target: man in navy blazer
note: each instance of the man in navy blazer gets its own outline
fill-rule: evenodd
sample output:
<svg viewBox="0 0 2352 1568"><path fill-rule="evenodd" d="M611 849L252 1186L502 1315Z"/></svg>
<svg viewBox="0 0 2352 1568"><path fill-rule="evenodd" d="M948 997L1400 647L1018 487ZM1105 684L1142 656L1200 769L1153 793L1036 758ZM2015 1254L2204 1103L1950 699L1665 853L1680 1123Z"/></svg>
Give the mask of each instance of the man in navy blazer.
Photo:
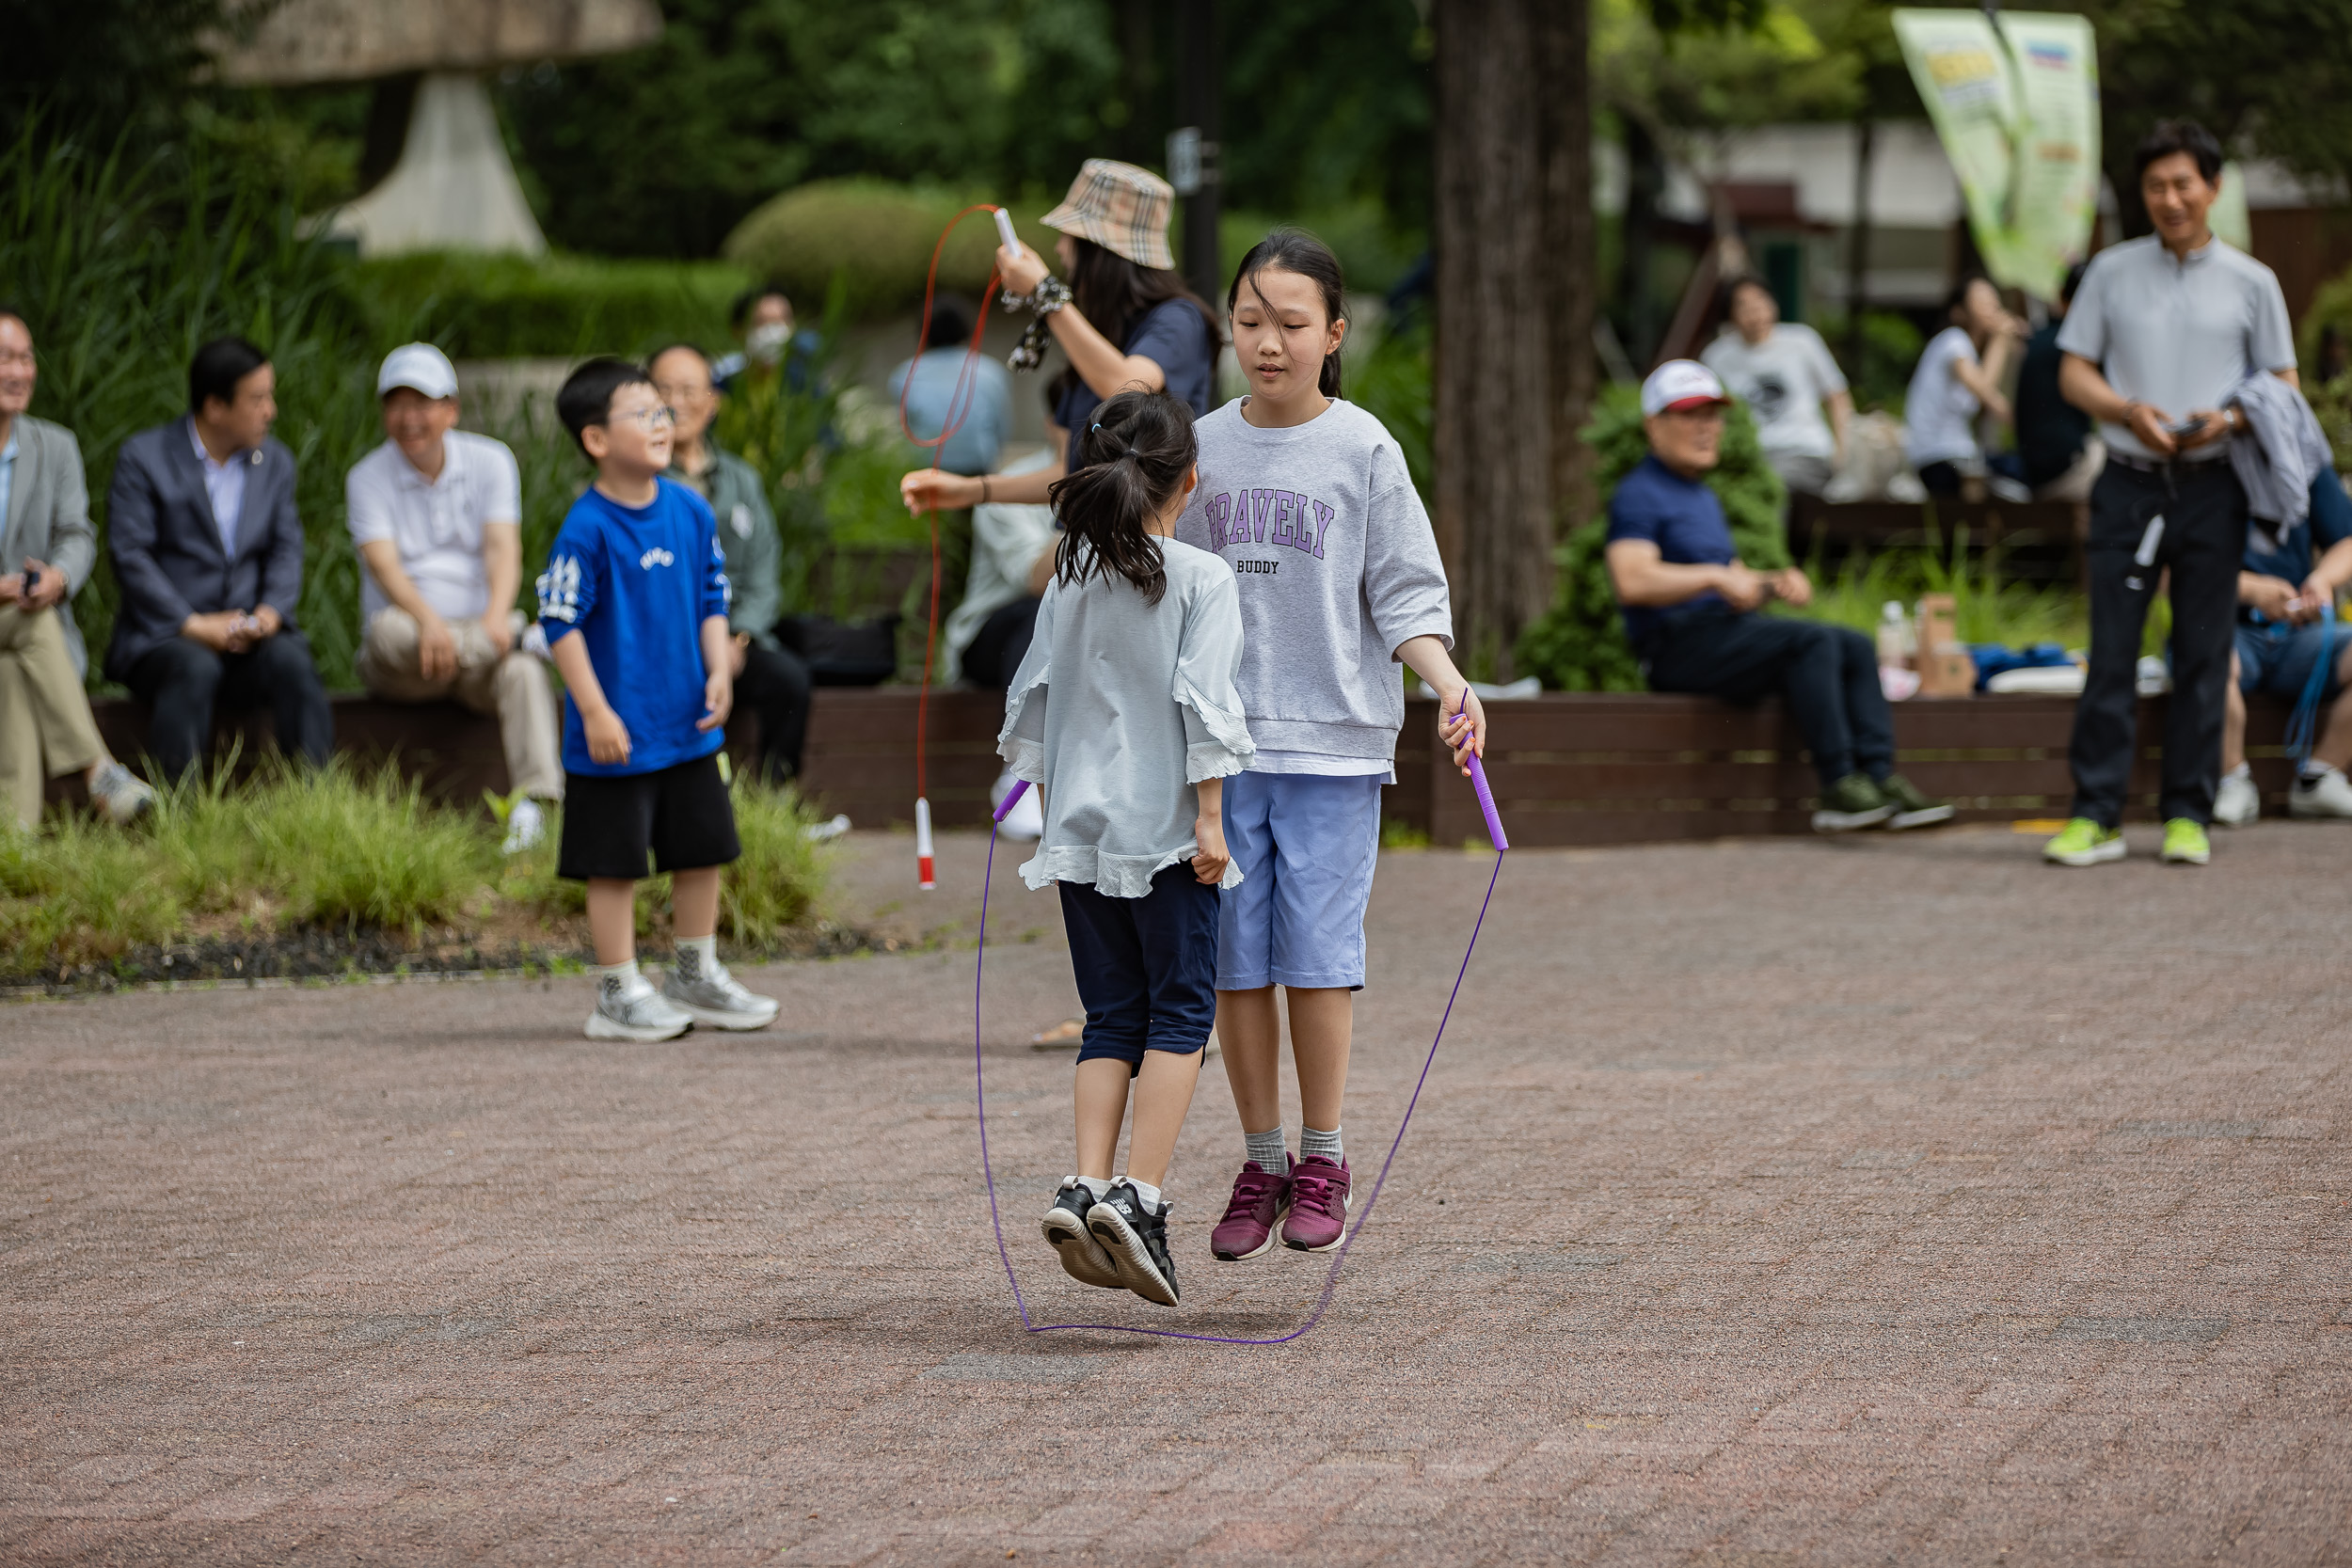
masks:
<svg viewBox="0 0 2352 1568"><path fill-rule="evenodd" d="M294 502L295 463L289 450L267 434L276 416L273 369L261 350L239 337L203 344L190 365L190 416L134 436L120 449L110 489L106 532L121 597L104 673L131 689L151 710L147 748L167 779L184 775L209 749L215 708L270 706L280 751L324 764L332 748L332 714L307 641L293 622L303 573L304 537Z"/></svg>

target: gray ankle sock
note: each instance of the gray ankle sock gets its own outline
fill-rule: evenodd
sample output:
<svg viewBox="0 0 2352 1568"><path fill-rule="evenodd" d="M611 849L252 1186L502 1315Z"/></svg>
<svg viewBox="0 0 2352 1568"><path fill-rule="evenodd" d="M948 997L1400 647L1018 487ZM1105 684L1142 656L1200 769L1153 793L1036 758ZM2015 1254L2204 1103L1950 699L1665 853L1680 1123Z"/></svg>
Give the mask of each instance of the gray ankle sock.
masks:
<svg viewBox="0 0 2352 1568"><path fill-rule="evenodd" d="M1319 1131L1302 1124L1300 1148L1301 1161L1311 1155L1320 1155L1336 1164L1344 1162L1342 1129L1336 1128L1327 1132Z"/></svg>
<svg viewBox="0 0 2352 1568"><path fill-rule="evenodd" d="M1262 1132L1245 1132L1248 1159L1258 1164L1262 1169L1272 1175L1285 1175L1287 1170L1287 1149L1283 1128L1279 1123L1274 1129Z"/></svg>

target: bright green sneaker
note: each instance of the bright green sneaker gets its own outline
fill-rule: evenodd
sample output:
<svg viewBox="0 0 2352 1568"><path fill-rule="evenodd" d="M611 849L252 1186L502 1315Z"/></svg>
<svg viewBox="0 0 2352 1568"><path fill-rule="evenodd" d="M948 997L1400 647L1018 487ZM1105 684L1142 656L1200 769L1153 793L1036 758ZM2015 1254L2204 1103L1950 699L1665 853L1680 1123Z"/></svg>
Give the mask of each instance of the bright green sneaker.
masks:
<svg viewBox="0 0 2352 1568"><path fill-rule="evenodd" d="M2072 866L2087 866L2124 858L2125 846L2120 830L2104 828L2093 819L2078 816L2071 819L2060 832L2045 843L2042 850L2045 859L2054 863Z"/></svg>
<svg viewBox="0 0 2352 1568"><path fill-rule="evenodd" d="M1821 794L1810 824L1815 832L1843 832L1878 826L1895 815L1898 807L1866 773L1856 772L1844 776Z"/></svg>
<svg viewBox="0 0 2352 1568"><path fill-rule="evenodd" d="M2167 821L2160 859L2163 863L2201 865L2208 863L2211 857L2210 842L2205 827L2189 818L2174 818Z"/></svg>

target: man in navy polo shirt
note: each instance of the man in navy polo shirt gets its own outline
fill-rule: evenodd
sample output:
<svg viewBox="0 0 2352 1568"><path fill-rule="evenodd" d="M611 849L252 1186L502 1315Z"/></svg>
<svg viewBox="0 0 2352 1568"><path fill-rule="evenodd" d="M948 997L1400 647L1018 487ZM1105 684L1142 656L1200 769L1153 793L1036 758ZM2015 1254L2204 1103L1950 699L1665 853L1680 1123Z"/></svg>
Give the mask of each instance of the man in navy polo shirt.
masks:
<svg viewBox="0 0 2352 1568"><path fill-rule="evenodd" d="M1709 694L1739 704L1779 692L1804 736L1822 787L1812 827L1827 833L1871 827L1915 828L1948 821L1954 808L1926 797L1893 769L1894 734L1871 641L1848 627L1755 613L1769 596L1799 609L1810 601L1811 584L1800 569L1757 573L1740 562L1719 500L1703 477L1719 463L1726 396L1714 372L1693 360L1674 360L1658 367L1641 388L1649 455L1619 483L1610 501L1606 559L1629 638L1654 690Z"/></svg>

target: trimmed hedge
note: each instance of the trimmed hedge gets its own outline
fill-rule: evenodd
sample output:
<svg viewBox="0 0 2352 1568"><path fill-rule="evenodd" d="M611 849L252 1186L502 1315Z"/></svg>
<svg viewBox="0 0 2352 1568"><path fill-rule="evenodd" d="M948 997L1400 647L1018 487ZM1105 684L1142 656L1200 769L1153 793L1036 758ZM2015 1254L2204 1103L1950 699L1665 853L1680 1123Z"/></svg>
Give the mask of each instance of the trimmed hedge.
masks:
<svg viewBox="0 0 2352 1568"><path fill-rule="evenodd" d="M387 346L420 336L430 338L454 358L571 357L604 352L634 356L673 340L693 341L716 348L729 341L728 308L755 278L728 262L620 261L564 256L537 259L474 252L424 252L356 261L348 274L347 293L371 339ZM821 304L821 290L809 303Z"/></svg>
<svg viewBox="0 0 2352 1568"><path fill-rule="evenodd" d="M853 180L811 182L774 198L747 214L723 244L722 255L743 271L777 284L797 301L825 301L836 277L843 281L845 308L853 320L871 320L919 306L934 247L946 225L975 199L939 189ZM975 296L986 280L998 240L992 217L985 213L971 214L957 226L940 261L941 288ZM1021 239L1050 259L1057 234L1035 221L1051 204L1025 201L1010 203Z"/></svg>

